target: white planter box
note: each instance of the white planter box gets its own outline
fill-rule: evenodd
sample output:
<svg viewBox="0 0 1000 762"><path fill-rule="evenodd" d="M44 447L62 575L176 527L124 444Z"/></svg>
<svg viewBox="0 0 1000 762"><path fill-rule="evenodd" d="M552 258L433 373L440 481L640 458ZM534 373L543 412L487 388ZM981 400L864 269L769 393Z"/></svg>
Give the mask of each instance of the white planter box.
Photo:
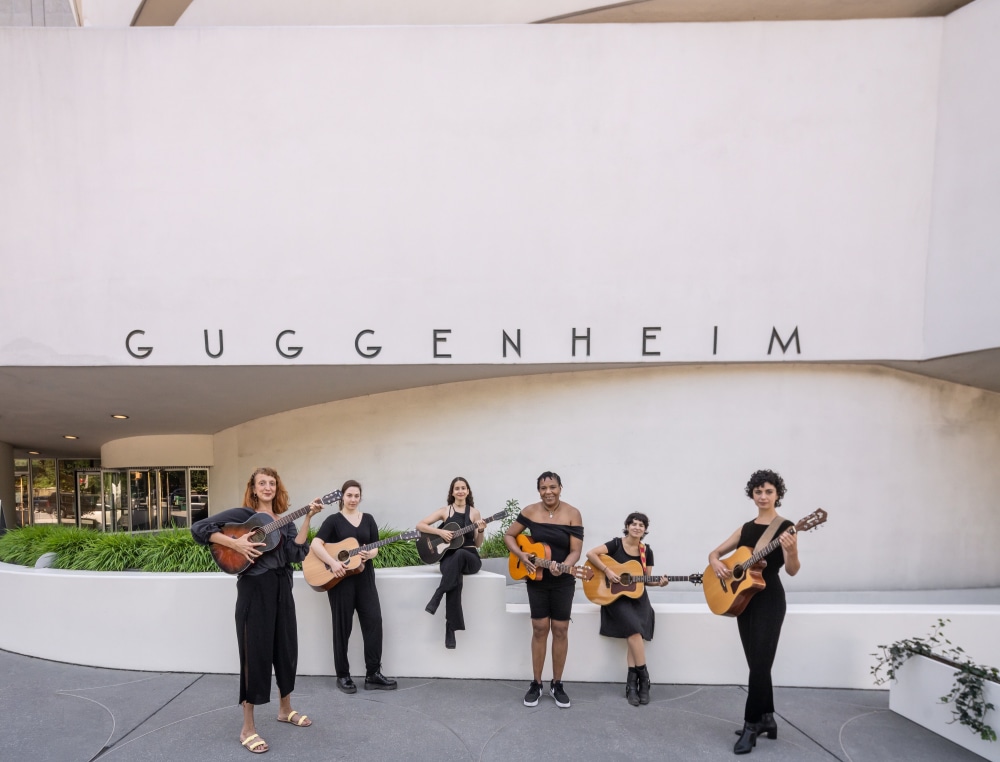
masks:
<svg viewBox="0 0 1000 762"><path fill-rule="evenodd" d="M895 712L988 760L1000 762L1000 741L995 742L985 741L967 727L953 720L952 705L940 703L940 698L948 694L955 681L955 667L921 656L912 656L896 671L896 679L890 686L890 709ZM987 681L985 688L986 701L1000 707L1000 685ZM995 709L986 713L985 722L997 730L1000 717Z"/></svg>

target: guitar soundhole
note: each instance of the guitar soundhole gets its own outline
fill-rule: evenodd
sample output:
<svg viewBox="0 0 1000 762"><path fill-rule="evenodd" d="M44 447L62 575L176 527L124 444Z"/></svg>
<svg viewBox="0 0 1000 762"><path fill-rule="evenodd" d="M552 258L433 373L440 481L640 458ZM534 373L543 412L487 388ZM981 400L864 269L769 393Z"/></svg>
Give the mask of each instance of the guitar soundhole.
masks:
<svg viewBox="0 0 1000 762"><path fill-rule="evenodd" d="M251 542L260 543L265 541L266 536L261 529L257 528L251 532Z"/></svg>
<svg viewBox="0 0 1000 762"><path fill-rule="evenodd" d="M337 560L342 563L346 564L350 558L350 553L345 550L341 550L337 555Z"/></svg>
<svg viewBox="0 0 1000 762"><path fill-rule="evenodd" d="M620 584L624 586L630 586L632 583L632 575L626 572L620 575Z"/></svg>

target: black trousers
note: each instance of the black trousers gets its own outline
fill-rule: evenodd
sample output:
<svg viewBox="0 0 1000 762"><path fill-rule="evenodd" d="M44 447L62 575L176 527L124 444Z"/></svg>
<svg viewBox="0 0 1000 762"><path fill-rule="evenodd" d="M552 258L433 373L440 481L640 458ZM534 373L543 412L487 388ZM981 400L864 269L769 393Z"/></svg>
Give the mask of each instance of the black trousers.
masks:
<svg viewBox="0 0 1000 762"><path fill-rule="evenodd" d="M440 569L442 578L437 591L444 593L446 605L446 622L453 630L465 630L464 615L461 598L464 583L463 576L477 573L483 565L477 551L464 548L459 548L445 554L440 563Z"/></svg>
<svg viewBox="0 0 1000 762"><path fill-rule="evenodd" d="M333 637L333 652L337 677L349 677L351 673L348 656L348 644L352 632L354 612L357 612L363 638L366 675L372 675L381 670L383 630L380 602L372 571L370 566L360 574L347 577L327 592L331 609Z"/></svg>
<svg viewBox="0 0 1000 762"><path fill-rule="evenodd" d="M260 575L240 577L237 582L237 599L235 617L240 660L240 687L239 702L256 705L270 703L272 665L281 697L294 691L297 662L297 625L290 575L282 571L269 571Z"/></svg>
<svg viewBox="0 0 1000 762"><path fill-rule="evenodd" d="M765 589L753 597L745 610L737 617L739 633L749 669L748 694L745 708L744 721L752 723L759 722L763 713L774 713L773 692L771 674L786 608L785 594L779 583L775 585L769 582Z"/></svg>

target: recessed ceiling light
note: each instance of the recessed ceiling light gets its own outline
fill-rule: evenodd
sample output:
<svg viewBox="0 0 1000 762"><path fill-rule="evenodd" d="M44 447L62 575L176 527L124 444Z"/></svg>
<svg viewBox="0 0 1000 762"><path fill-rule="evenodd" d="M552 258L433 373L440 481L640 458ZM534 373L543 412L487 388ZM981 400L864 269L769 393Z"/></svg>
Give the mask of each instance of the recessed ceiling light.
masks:
<svg viewBox="0 0 1000 762"><path fill-rule="evenodd" d="M31 455L38 455L41 453L38 451L28 451L28 454Z"/></svg>
<svg viewBox="0 0 1000 762"><path fill-rule="evenodd" d="M128 415L122 414L112 414L111 416L113 419L124 420L128 419L129 417Z"/></svg>
<svg viewBox="0 0 1000 762"><path fill-rule="evenodd" d="M63 438L70 440L75 440L79 438L78 436L74 435L63 435Z"/></svg>

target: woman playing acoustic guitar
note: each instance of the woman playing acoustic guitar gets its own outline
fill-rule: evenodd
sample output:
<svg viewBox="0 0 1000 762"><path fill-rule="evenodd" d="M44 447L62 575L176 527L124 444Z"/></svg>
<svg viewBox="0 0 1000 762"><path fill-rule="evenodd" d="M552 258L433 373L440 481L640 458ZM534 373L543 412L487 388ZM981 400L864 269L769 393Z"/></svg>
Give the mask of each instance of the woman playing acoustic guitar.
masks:
<svg viewBox="0 0 1000 762"><path fill-rule="evenodd" d="M544 665L549 632L552 632L552 648L553 677L549 692L559 708L569 708L570 701L563 688L562 677L568 650L568 629L577 578L556 569L543 569L541 579L534 581L530 576L526 580L532 628L531 643L533 678L523 702L527 706L536 706L543 688L541 678ZM516 541L516 536L530 528L532 543L543 543L551 549L552 561L573 565L581 556L584 532L580 510L560 500L562 485L558 474L547 471L538 477L536 484L542 501L525 507L504 535L504 541L511 553L517 557L530 575L537 570L527 553L521 550Z"/></svg>
<svg viewBox="0 0 1000 762"><path fill-rule="evenodd" d="M474 499L467 481L460 476L451 481L446 505L423 519L416 526L417 531L438 535L447 542L452 542L453 532L442 528L445 524L454 523L461 529L473 524L479 525L476 531L464 535L463 546L446 551L440 560L441 582L425 608L428 613L435 614L443 596L446 601L446 627L445 648L456 649L455 631L465 629L461 598L463 585L463 576L477 573L483 565L477 550L483 542L486 523L481 520L480 512L474 506ZM432 527L438 521L442 526Z"/></svg>
<svg viewBox="0 0 1000 762"><path fill-rule="evenodd" d="M270 702L272 665L280 694L278 720L302 727L312 725L310 718L291 709L291 694L294 688L297 663L297 633L294 601L292 595L292 563L302 562L308 552L307 539L311 517L324 508L319 498L313 502L300 529L289 523L280 528L281 540L273 550L264 553L259 549L267 544L251 542L249 534L234 539L219 531L225 524L243 522L258 512L274 517L288 509L288 494L276 470L258 467L252 474L247 485L242 508L230 509L198 521L190 527L194 539L201 544L216 543L239 553L251 564L239 575L237 583L236 624L240 663L240 703L243 709L243 724L240 735L241 744L254 753L265 753L269 747L255 729L254 706Z"/></svg>
<svg viewBox="0 0 1000 762"><path fill-rule="evenodd" d="M650 699L650 679L646 664L644 641L652 641L656 617L644 588L640 597L633 598L622 595L609 604L601 606L601 623L600 632L602 636L626 639L628 669L625 694L630 705L648 704ZM654 558L652 549L641 542L648 532L649 520L645 513L633 512L624 520L624 539L615 538L605 544L589 550L586 556L593 567L604 574L609 582L617 585L620 581L620 575L605 563L601 556L609 557L612 561L621 564L638 560L642 567L642 576L651 575ZM664 586L669 582L665 575L656 585Z"/></svg>
<svg viewBox="0 0 1000 762"><path fill-rule="evenodd" d="M382 616L373 565L366 562L361 573L347 575L346 565L330 556L324 543L336 543L352 537L361 546L376 542L379 538L378 525L370 514L361 512L359 507L362 497L361 484L350 479L343 484L340 511L326 518L311 545L311 550L330 570L334 577L343 577L341 581L327 591L332 619L334 663L337 674L336 685L342 691L349 694L356 693L357 688L351 677L348 655L348 643L353 627L353 613L357 612L363 638L366 675L364 686L366 690L394 690L397 686L396 680L383 676L381 669L383 635ZM378 547L358 553L363 563L378 555Z"/></svg>
<svg viewBox="0 0 1000 762"><path fill-rule="evenodd" d="M732 572L719 558L743 546L754 548L775 521L780 545L765 557L767 564L763 571L764 589L755 594L737 618L739 632L749 669L748 695L745 707L744 726L734 747L734 754L745 754L751 752L758 736L765 734L772 739L777 738L777 728L773 715L774 710L771 671L786 609L785 595L779 574L781 566L793 577L800 569L796 535L783 531L794 523L780 519L776 511L787 490L780 474L770 470L757 470L750 478L744 492L755 502L758 512L757 518L746 523L709 554L709 565L720 580L731 580Z"/></svg>

